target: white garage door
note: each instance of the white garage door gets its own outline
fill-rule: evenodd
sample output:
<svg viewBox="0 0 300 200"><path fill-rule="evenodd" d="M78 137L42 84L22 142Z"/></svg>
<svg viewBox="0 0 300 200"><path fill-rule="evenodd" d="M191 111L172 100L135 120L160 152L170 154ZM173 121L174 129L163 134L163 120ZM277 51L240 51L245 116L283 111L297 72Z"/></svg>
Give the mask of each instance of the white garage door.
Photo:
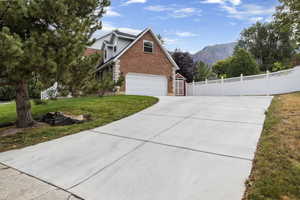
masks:
<svg viewBox="0 0 300 200"><path fill-rule="evenodd" d="M135 95L156 96L166 96L167 94L167 79L165 76L153 75L144 74L132 73L128 73L126 76L126 94L131 95Z"/></svg>

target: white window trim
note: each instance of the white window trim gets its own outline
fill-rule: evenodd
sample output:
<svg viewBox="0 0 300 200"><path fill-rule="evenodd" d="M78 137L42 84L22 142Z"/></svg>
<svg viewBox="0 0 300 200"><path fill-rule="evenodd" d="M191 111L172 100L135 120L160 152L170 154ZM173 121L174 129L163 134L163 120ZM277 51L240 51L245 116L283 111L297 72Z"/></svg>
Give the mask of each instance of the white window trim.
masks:
<svg viewBox="0 0 300 200"><path fill-rule="evenodd" d="M143 52L146 53L150 53L150 54L154 53L154 42L152 41L147 40L143 40ZM152 44L152 52L145 52L145 42L148 42Z"/></svg>

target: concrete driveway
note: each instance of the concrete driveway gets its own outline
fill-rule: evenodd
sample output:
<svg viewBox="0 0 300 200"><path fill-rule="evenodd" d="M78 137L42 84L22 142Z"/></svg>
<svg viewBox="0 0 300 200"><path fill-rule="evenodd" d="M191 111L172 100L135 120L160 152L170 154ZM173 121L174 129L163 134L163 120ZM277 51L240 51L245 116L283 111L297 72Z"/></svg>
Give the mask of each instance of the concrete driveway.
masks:
<svg viewBox="0 0 300 200"><path fill-rule="evenodd" d="M7 165L63 189L84 199L91 200L97 200L101 199L110 200L198 200L202 199L213 200L241 200L244 190L244 183L250 173L256 147L261 133L266 111L273 97L161 97L159 103L148 109L122 120L98 128L19 150L7 152L0 154L0 163Z"/></svg>

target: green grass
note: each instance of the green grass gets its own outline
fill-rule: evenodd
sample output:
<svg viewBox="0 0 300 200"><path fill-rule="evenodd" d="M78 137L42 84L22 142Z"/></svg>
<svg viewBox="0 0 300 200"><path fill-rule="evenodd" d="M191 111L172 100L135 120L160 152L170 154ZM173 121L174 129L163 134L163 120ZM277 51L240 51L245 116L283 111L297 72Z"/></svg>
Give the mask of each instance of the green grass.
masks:
<svg viewBox="0 0 300 200"><path fill-rule="evenodd" d="M25 129L22 133L10 136L0 137L0 152L23 147L54 139L79 132L85 130L101 126L128 116L140 111L156 103L158 99L153 97L133 96L114 96L110 97L104 97L102 98L96 97L65 99L50 101L45 105L34 105L32 102L32 113L35 118L46 113L58 111L76 115L85 114L91 114L92 120L85 123L67 126L59 126L53 127L49 126L45 127ZM0 105L0 123L14 122L16 119L15 103Z"/></svg>
<svg viewBox="0 0 300 200"><path fill-rule="evenodd" d="M293 94L289 94L277 96L274 99L268 112L263 131L257 150L251 175L246 184L247 188L245 195L244 200L300 200L300 93L295 93Z"/></svg>

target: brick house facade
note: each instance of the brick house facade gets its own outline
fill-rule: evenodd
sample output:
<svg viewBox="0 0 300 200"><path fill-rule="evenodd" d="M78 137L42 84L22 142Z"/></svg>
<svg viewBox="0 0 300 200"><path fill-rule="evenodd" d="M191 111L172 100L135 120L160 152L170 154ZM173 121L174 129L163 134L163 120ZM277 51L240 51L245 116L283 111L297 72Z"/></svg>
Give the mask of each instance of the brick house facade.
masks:
<svg viewBox="0 0 300 200"><path fill-rule="evenodd" d="M142 37L129 49L119 58L120 62L120 72L125 75L130 72L148 74L159 75L163 75L167 77L168 81L168 94L171 95L173 94L173 86L174 74L173 66L169 59L168 59L163 51L155 40L150 32L148 32ZM154 53L145 53L143 50L143 40L154 41Z"/></svg>
<svg viewBox="0 0 300 200"><path fill-rule="evenodd" d="M125 82L124 86L119 90L126 93L128 84L126 83L128 74L139 74L146 79L147 75L151 75L163 77L167 85L167 91L166 95L174 95L175 87L174 89L175 77L175 73L178 67L172 58L163 46L157 37L152 31L151 29L145 29L143 32L136 36L125 35L122 42L118 41L116 43L116 37L107 35L105 41L101 47L101 50L105 53L104 58L104 63L96 70L100 73L107 71L112 72L114 81L119 79L120 75L125 76ZM144 90L151 89L150 87L158 87L157 90L159 90L159 84L152 84L156 79L148 80L147 85L146 84ZM148 52L145 41L152 45L152 49ZM123 37L122 33L117 32L116 36ZM90 49L95 49L100 44L97 44ZM142 79L137 84L143 85ZM107 58L107 55L111 55L111 58ZM117 43L121 43L119 47ZM121 49L123 44L124 48ZM139 89L143 91L143 88Z"/></svg>

